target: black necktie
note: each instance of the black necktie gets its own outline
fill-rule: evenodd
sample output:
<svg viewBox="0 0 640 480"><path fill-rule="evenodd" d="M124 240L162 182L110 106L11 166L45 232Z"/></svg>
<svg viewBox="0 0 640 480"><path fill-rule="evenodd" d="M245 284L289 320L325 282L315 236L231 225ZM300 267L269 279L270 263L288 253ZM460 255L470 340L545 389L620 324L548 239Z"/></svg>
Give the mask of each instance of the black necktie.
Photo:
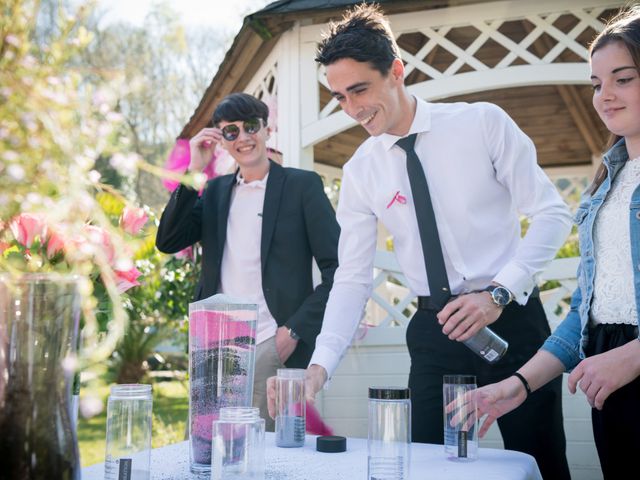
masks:
<svg viewBox="0 0 640 480"><path fill-rule="evenodd" d="M432 306L438 311L442 309L450 297L450 290L435 217L428 186L422 166L414 148L416 137L415 133L397 141L396 145L400 146L406 153L407 161L407 170L412 193L424 258Z"/></svg>

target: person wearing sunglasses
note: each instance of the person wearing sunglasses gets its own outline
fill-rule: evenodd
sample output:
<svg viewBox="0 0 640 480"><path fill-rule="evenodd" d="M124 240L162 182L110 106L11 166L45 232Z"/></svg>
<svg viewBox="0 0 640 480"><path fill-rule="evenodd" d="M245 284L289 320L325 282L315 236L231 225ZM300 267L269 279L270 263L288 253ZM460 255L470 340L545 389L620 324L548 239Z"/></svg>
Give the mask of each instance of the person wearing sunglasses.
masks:
<svg viewBox="0 0 640 480"><path fill-rule="evenodd" d="M267 430L273 431L273 420L268 416L266 400L266 379L276 374L277 368L306 368L315 347L315 339L320 331L325 307L337 265L337 249L339 229L333 208L325 194L321 178L314 172L281 166L268 158L272 153L266 145L272 131L267 123L268 106L249 94L235 93L224 98L214 110L211 127L203 128L190 141L190 172L201 172L212 159L217 144L228 151L237 164L236 172L209 180L200 198L197 191L185 185L179 186L173 193L161 217L156 240L158 250L172 254L198 242L202 244L202 272L195 298L199 300L217 293L223 293L259 305L254 389L254 402L267 422ZM313 259L320 270L320 283L314 287L312 272Z"/></svg>

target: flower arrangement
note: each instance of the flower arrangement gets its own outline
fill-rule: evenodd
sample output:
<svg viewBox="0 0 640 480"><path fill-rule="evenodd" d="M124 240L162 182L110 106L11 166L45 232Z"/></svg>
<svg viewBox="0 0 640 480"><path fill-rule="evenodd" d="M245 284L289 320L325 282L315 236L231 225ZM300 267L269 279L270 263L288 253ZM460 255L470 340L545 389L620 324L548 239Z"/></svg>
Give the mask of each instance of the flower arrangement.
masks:
<svg viewBox="0 0 640 480"><path fill-rule="evenodd" d="M69 236L60 228L50 226L44 213L20 213L8 222L9 228L3 229L4 237L0 242L0 252L10 268L33 272L59 271L68 272L73 270L73 262L85 261L93 264L97 257L103 257L113 271L118 292L122 293L134 286L139 285L138 278L141 273L135 266L129 248L124 255L117 255L109 232L101 227L87 223L82 226L81 235ZM134 236L139 234L149 217L142 208L124 207L119 222L123 233Z"/></svg>
<svg viewBox="0 0 640 480"><path fill-rule="evenodd" d="M81 6L75 14L60 19L55 32L47 42L37 43L38 2L30 0L14 0L0 10L0 158L0 270L14 276L29 272L67 272L78 276L83 300L84 334L86 343L97 346L98 326L95 320L96 293L112 298L112 317L107 334L98 348L85 349L92 354L88 361L104 359L110 354L124 330L126 313L119 296L121 292L140 283L140 275L133 262L138 232L147 218L125 192L118 191L104 181L100 166L106 163L122 177L132 178L141 170L201 186L203 178L181 176L150 165L131 150L122 116L115 108L117 90L127 88L116 74L101 81L88 81L75 60L92 39L92 35L82 24L90 9ZM119 204L118 221L113 221L113 212L105 211L104 204L109 197ZM98 283L104 292L95 292Z"/></svg>

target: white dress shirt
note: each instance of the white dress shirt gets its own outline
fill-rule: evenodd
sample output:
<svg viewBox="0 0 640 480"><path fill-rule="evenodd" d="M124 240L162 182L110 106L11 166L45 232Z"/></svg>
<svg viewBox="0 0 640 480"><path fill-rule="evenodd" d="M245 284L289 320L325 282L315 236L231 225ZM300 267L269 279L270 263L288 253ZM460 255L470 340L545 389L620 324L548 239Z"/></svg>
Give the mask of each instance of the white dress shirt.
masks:
<svg viewBox="0 0 640 480"><path fill-rule="evenodd" d="M258 320L256 336L256 345L275 335L277 328L277 323L268 309L262 288L261 255L260 254L263 206L268 174L263 179L246 183L238 173L237 183L233 189L227 224L226 242L224 248L221 267L220 293L224 293L236 298L242 299L248 303L254 303L258 305Z"/></svg>
<svg viewBox="0 0 640 480"><path fill-rule="evenodd" d="M418 133L415 149L425 171L435 214L451 291L458 294L483 288L495 281L507 287L514 294L516 302L525 305L536 283L536 277L553 258L571 230L571 215L556 188L537 164L534 144L502 109L489 103L427 103L417 98L417 108L409 133ZM339 264L327 305L322 328L310 363L324 366L330 377L349 345L358 325L371 292L378 220L382 222L393 236L396 257L414 295L429 296L429 289L423 255L406 167L406 153L394 143L401 137L383 134L366 140L344 166L337 216L341 229L339 244ZM520 213L532 221L525 236L521 238Z"/></svg>

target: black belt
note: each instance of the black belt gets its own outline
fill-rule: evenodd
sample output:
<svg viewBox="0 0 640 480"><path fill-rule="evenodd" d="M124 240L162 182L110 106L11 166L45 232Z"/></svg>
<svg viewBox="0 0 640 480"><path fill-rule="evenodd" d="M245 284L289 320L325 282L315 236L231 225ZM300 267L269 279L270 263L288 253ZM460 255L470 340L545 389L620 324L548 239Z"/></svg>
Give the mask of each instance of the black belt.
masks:
<svg viewBox="0 0 640 480"><path fill-rule="evenodd" d="M418 296L418 310L424 310L437 312L441 310L438 306L433 304L430 296ZM449 302L458 296L456 295L450 297Z"/></svg>
<svg viewBox="0 0 640 480"><path fill-rule="evenodd" d="M422 310L433 311L439 311L440 309L432 303L430 296L417 296L418 304L418 309ZM538 298L540 294L538 286L535 286L529 298ZM459 295L452 295L449 300L450 301L457 297Z"/></svg>

